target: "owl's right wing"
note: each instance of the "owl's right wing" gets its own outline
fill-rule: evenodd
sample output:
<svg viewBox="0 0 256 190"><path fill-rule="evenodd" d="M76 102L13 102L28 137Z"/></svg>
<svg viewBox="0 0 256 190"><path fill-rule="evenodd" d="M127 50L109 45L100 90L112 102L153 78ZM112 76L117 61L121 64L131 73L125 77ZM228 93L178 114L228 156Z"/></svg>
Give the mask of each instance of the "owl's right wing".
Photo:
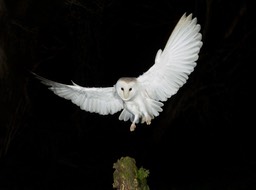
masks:
<svg viewBox="0 0 256 190"><path fill-rule="evenodd" d="M146 72L137 78L137 80L145 90L150 98L159 101L165 101L177 92L186 82L191 72L193 72L195 66L199 56L198 55L203 43L202 42L202 36L200 32L201 27L197 22L197 18L192 18L192 14L188 15L184 14L180 19L170 36L164 49L158 51L156 56L154 65Z"/></svg>
<svg viewBox="0 0 256 190"><path fill-rule="evenodd" d="M73 82L72 81L73 85L68 85L52 81L42 77L34 73L33 73L37 79L38 79L44 84L48 86L50 90L54 92L57 95L61 97L71 101L78 106L83 110L100 114L102 115L113 114L119 111L123 108L123 103L119 96L117 94L114 87L96 88L89 88L83 87L78 85Z"/></svg>

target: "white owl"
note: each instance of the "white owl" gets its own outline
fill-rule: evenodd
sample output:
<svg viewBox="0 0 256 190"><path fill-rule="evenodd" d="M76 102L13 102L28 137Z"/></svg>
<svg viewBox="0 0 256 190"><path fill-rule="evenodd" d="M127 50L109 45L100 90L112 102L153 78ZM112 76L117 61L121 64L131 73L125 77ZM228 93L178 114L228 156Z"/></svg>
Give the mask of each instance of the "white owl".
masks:
<svg viewBox="0 0 256 190"><path fill-rule="evenodd" d="M150 125L153 118L158 116L162 110L163 102L165 101L177 92L179 88L183 86L186 82L190 73L194 70L200 49L202 46L202 36L200 32L200 26L197 22L196 18L192 18L192 14L186 16L186 12L180 19L170 36L163 51L159 49L156 55L154 64L149 70L136 78L132 77L123 77L118 80L114 86L110 87L97 88L91 87L83 87L76 84L69 85L63 84L49 80L35 74L36 77L44 84L57 95L63 98L70 100L83 110L90 112L94 112L102 115L113 114L122 110L118 120L131 121L130 131L134 131L137 123L141 122Z"/></svg>

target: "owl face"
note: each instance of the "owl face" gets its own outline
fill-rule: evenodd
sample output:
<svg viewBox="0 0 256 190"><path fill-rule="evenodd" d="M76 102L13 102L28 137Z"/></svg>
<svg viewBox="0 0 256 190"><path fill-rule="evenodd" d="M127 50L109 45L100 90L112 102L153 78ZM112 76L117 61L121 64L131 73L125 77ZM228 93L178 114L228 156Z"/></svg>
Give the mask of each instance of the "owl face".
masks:
<svg viewBox="0 0 256 190"><path fill-rule="evenodd" d="M125 78L120 78L117 82L115 86L116 90L118 94L122 99L122 100L126 101L130 100L135 96L137 89L137 83L136 78L129 78L123 77Z"/></svg>

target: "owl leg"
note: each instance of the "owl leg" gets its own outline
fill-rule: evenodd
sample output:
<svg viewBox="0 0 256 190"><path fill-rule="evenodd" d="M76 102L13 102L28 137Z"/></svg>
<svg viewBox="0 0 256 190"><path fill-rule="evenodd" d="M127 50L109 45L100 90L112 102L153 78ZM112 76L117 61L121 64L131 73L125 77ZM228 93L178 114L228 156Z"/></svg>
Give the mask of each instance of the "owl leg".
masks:
<svg viewBox="0 0 256 190"><path fill-rule="evenodd" d="M135 123L136 123L139 118L139 115L135 115L134 118L134 119L130 127L130 131L134 131L136 127Z"/></svg>
<svg viewBox="0 0 256 190"><path fill-rule="evenodd" d="M134 131L136 127L135 123L132 123L130 127L130 131Z"/></svg>
<svg viewBox="0 0 256 190"><path fill-rule="evenodd" d="M149 115L146 119L146 124L149 125L151 124L151 117Z"/></svg>
<svg viewBox="0 0 256 190"><path fill-rule="evenodd" d="M142 117L142 121L140 122L144 123L145 121L147 125L150 125L151 124L151 120L152 118L147 114L146 114Z"/></svg>

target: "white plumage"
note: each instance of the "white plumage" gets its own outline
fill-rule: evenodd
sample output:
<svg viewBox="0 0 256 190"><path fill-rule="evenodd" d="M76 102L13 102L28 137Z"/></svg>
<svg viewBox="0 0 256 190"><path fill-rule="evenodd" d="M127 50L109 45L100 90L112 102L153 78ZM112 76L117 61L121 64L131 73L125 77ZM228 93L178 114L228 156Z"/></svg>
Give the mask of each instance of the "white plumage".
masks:
<svg viewBox="0 0 256 190"><path fill-rule="evenodd" d="M192 18L192 14L188 15L184 14L180 19L170 36L164 49L157 52L154 65L147 71L136 78L128 77L120 78L113 87L99 88L88 88L80 86L74 83L70 85L63 84L49 80L35 74L36 77L44 84L57 95L63 98L70 100L84 111L93 112L103 115L112 114L122 110L118 120L131 120L132 123L129 130L133 131L136 127L135 123L144 123L145 122L149 125L154 117L157 117L162 110L163 102L165 101L177 92L186 82L190 73L194 70L200 49L202 46L202 36L200 32L200 26L197 22L196 18Z"/></svg>

